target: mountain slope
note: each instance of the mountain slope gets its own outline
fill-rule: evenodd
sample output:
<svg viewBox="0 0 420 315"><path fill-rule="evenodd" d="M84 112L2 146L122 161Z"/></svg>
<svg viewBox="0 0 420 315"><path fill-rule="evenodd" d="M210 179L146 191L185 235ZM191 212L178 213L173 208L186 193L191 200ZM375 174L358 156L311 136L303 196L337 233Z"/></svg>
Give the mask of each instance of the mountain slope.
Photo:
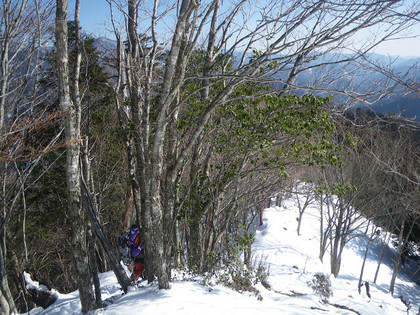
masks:
<svg viewBox="0 0 420 315"><path fill-rule="evenodd" d="M260 284L256 285L262 300L258 300L254 293L240 293L219 285L209 287L200 284L201 277L189 277L179 273L174 274L176 280L172 282L170 290L159 290L156 283L149 284L142 283L140 287L131 287L127 295L122 295L116 280L111 271L101 275L102 293L107 306L99 310L92 311L93 314L223 314L327 314L407 314L407 307L398 299L400 295L413 303L409 314L416 314L419 307L420 288L409 278L413 276L408 268L401 271L397 280L394 298L388 293L394 250L388 246L376 285L372 283L376 269L378 257L383 244L380 238L372 244L366 265L364 281L370 281L371 299L367 296L364 288L359 296L357 288L366 242L364 237L355 237L344 250L341 272L337 279L331 278L333 295L329 300L329 304L321 303L320 298L307 285L317 271L329 274L328 252L322 264L318 258L318 240L319 212L317 206L313 205L304 212L300 237L296 232L297 223L296 219L298 212L295 200L285 199L280 207L273 207L264 210L264 224L257 227L255 241L253 245L253 256L255 261L263 261L270 267L268 280L272 290L268 290ZM80 314L80 306L77 291L63 296L58 293L58 301L45 310L38 308L30 314ZM358 233L363 234L362 229Z"/></svg>

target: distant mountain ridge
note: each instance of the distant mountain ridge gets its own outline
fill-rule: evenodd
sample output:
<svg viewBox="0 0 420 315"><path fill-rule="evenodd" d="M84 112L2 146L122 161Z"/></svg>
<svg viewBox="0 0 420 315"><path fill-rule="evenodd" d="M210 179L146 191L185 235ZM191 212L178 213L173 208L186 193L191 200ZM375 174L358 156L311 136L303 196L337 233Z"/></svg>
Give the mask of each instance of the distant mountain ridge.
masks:
<svg viewBox="0 0 420 315"><path fill-rule="evenodd" d="M407 117L417 119L415 120L420 121L420 92L418 95L414 94L402 95L395 95L389 99L384 99L373 105L370 108L379 113L386 114L388 113L401 114ZM420 81L420 72L418 68L420 65L420 57L402 57L398 58L393 56L387 56L374 53L367 55L374 61L392 62L393 71L402 75L409 71L413 80ZM113 54L117 46L117 41L104 37L100 37L96 39L94 44L101 55L108 55ZM312 75L311 71L307 71L298 76L297 81L300 84L305 85L310 84ZM343 84L346 82L346 77L341 78ZM366 78L362 76L359 80L366 80ZM374 80L374 76L370 79Z"/></svg>

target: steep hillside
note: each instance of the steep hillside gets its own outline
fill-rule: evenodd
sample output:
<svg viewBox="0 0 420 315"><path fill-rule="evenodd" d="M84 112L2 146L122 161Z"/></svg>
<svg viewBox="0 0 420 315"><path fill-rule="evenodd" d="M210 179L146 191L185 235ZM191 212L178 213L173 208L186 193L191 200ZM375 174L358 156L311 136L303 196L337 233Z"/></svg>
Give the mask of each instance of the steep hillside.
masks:
<svg viewBox="0 0 420 315"><path fill-rule="evenodd" d="M101 274L102 292L107 306L92 313L95 314L230 314L359 314L407 314L407 306L400 299L411 302L411 307L408 314L417 314L420 304L420 288L413 280L418 274L418 266L411 262L401 269L396 284L396 292L393 298L388 292L392 268L392 263L395 252L393 248L385 244L385 253L376 285L373 281L379 255L384 244L382 238L378 237L370 247L365 268L363 280L370 282L370 298L363 286L360 295L357 289L359 276L367 241L362 227L345 249L343 255L342 268L338 278L330 277L332 294L327 303L307 285L314 279L314 275L319 272L329 275L329 261L327 252L323 264L318 258L319 243L318 239L319 211L317 204L312 204L304 213L300 236L296 234L298 208L295 199L284 199L281 207L272 207L264 210L263 225L256 224L256 238L253 244L253 259L269 268L268 282L272 288L268 289L259 284L255 285L258 293L243 292L242 294L220 285L201 285L203 277L194 277L182 272L176 272L170 290L159 290L156 283L148 284L144 282L135 287L131 287L125 296L121 292L115 278L111 272ZM80 312L80 305L77 291L65 296L56 292L58 298L57 302L45 310L39 309L33 310L30 314L76 314Z"/></svg>

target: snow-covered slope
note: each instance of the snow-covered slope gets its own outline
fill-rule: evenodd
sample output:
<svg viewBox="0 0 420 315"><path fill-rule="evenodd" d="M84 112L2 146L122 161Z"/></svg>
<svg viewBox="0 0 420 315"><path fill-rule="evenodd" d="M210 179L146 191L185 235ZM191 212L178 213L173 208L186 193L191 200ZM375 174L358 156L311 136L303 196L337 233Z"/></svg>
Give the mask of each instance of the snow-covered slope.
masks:
<svg viewBox="0 0 420 315"><path fill-rule="evenodd" d="M128 293L123 295L113 274L109 272L101 275L102 297L109 304L105 308L93 311L92 314L213 314L245 315L250 314L377 314L407 314L407 308L398 297L402 296L412 303L410 314L417 314L420 304L420 287L411 281L403 269L397 280L394 298L388 292L392 269L393 250L389 247L379 273L377 284L372 284L377 265L376 260L382 247L380 238L373 244L366 263L363 280L370 282L371 299L367 296L364 289L359 295L357 288L366 242L363 237L354 238L344 250L341 272L338 278L330 277L333 295L329 300L329 304L322 303L319 298L307 284L317 271L329 274L328 251L322 264L319 259L319 243L318 238L319 230L318 209L313 205L304 213L300 237L296 232L298 211L293 199L283 200L282 206L264 209L264 224L260 226L256 232L256 239L253 245L253 255L255 260L266 260L270 273L268 280L272 290L265 289L260 283L257 287L263 300L258 300L256 296L250 293L242 294L222 286L218 285L211 288L200 285L199 281L174 280L170 290L158 290L156 282L149 285L145 283L140 287L131 287ZM31 311L31 314L80 314L80 305L77 291L66 295L58 294L58 300L46 310L38 309Z"/></svg>

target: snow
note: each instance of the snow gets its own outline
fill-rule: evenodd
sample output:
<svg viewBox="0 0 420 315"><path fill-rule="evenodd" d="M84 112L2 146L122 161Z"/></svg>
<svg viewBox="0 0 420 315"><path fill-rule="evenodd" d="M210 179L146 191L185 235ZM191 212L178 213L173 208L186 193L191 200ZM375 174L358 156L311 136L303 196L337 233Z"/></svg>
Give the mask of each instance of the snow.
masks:
<svg viewBox="0 0 420 315"><path fill-rule="evenodd" d="M48 292L48 290L46 286L44 285L40 285L38 281L36 281L32 280L31 275L26 272L24 272L24 276L26 284L26 289L31 290L31 289L38 290L44 292Z"/></svg>
<svg viewBox="0 0 420 315"><path fill-rule="evenodd" d="M130 287L127 294L123 294L112 272L101 274L102 297L107 303L106 307L91 312L91 314L104 314L108 315L119 314L213 314L243 315L250 314L372 314L417 314L420 306L420 288L414 281L418 266L411 263L400 269L393 298L388 291L391 278L395 251L391 246L387 247L376 285L373 281L383 241L380 237L373 242L365 266L363 281L369 281L371 298L367 296L364 286L359 295L357 287L367 239L363 237L357 237L351 240L344 250L339 278L330 277L332 285L333 296L329 298L329 304L324 304L308 285L315 273L320 272L329 275L329 251L325 254L323 264L319 259L319 211L316 205L312 205L304 212L300 237L296 233L298 209L294 198L283 200L281 207L272 207L264 210L263 225L257 227L255 241L253 245L253 259L264 261L269 267L268 281L271 286L271 291L258 284L256 288L260 291L261 301L252 292L240 293L221 285L209 286L202 285L199 276L173 281L169 290L159 290L157 284L142 282L139 287ZM58 300L46 310L39 308L32 310L29 314L80 314L80 304L77 291L70 294L57 294ZM411 309L407 311L407 307L400 301L400 296L411 302ZM364 230L359 230L357 234L363 234Z"/></svg>

